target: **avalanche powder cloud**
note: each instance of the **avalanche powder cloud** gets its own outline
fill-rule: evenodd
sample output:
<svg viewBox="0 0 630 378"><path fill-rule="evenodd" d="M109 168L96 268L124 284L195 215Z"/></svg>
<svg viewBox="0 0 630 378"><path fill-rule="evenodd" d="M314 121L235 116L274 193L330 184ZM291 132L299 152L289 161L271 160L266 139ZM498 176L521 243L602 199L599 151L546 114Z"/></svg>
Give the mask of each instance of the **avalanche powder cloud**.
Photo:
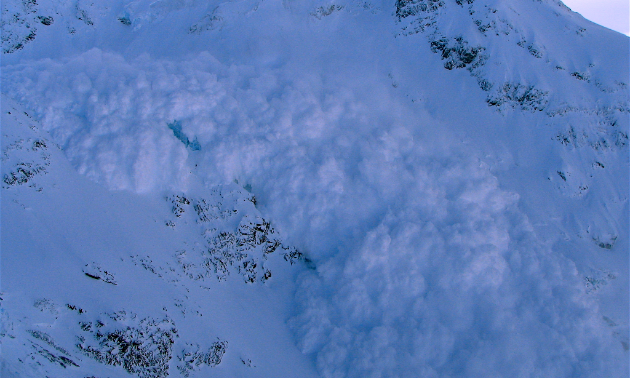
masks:
<svg viewBox="0 0 630 378"><path fill-rule="evenodd" d="M309 259L294 283L287 323L301 351L310 357L323 377L576 377L597 375L622 378L627 372L627 336L613 333L604 318L608 313L628 314L612 305L616 298L586 294L584 273L601 266L614 266L627 281L627 263L622 256L627 245L627 82L621 82L623 67L611 68L611 46L618 46L619 37L597 31L591 34L558 1L499 3L491 1L418 1L414 2L349 4L291 3L221 3L200 22L197 14L205 5L163 1L144 9L141 2L124 6L135 39L88 44L85 39L63 39L64 56L47 59L45 50L27 51L24 59L3 65L2 89L30 108L78 171L109 189L154 196L237 182L255 194L259 211ZM183 136L200 144L192 150L167 126L177 121ZM162 43L170 32L181 39L181 45ZM577 40L589 46L589 51L564 42ZM597 255L609 244L616 255ZM121 27L101 19L105 31ZM184 19L168 30L163 28L168 21Z"/></svg>

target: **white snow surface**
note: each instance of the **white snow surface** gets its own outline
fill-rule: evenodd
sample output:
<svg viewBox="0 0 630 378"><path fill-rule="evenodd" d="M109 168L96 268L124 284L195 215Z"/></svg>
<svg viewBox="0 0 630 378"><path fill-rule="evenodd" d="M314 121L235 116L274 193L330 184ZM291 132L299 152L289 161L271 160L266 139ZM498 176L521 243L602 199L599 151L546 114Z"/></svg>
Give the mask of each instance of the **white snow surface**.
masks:
<svg viewBox="0 0 630 378"><path fill-rule="evenodd" d="M629 39L582 19L558 1L427 0L407 1L138 1L98 2L39 1L36 6L14 0L3 2L2 121L3 177L28 158L49 168L29 185L4 185L2 191L3 374L21 376L124 376L124 369L98 363L76 350L79 318L66 304L85 308L89 317L121 311L173 321L180 332L173 355L195 342L205 349L218 339L229 342L223 363L189 372L190 376L331 377L628 377L628 219ZM190 278L177 256L201 256L207 234L256 218L270 221L285 245L295 247L308 258L294 266L277 255L255 255L274 274L269 281L245 284L234 269L228 279ZM162 197L213 198L233 196L240 215L209 228L189 211L180 219ZM35 358L32 329L49 333L80 365L66 368ZM23 158L14 147L43 138L59 146L48 167L34 148ZM114 272L117 286L85 277L98 273L101 266ZM160 276L141 269L137 255L151 259ZM5 51L24 35L37 28L36 36L11 52ZM182 375L173 356L169 375ZM54 16L54 23L45 26L38 16ZM414 12L401 18L403 5ZM466 48L471 58L453 51Z"/></svg>

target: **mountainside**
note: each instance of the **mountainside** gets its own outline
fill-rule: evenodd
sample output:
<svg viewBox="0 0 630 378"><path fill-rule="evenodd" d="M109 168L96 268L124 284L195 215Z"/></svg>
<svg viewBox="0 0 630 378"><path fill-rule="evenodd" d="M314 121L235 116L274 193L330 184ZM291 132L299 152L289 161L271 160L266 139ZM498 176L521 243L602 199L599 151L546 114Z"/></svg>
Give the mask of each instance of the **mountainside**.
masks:
<svg viewBox="0 0 630 378"><path fill-rule="evenodd" d="M628 211L629 175L629 38L589 22L556 0L240 1L10 1L2 3L2 354L2 377L240 376L285 377L540 377L628 376L629 350Z"/></svg>

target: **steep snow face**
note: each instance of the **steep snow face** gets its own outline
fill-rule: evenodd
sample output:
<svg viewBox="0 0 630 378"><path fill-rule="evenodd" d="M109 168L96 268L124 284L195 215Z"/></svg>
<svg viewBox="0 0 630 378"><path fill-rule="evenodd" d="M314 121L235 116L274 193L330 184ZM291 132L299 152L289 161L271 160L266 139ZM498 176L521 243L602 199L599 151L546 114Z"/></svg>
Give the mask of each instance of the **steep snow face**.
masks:
<svg viewBox="0 0 630 378"><path fill-rule="evenodd" d="M284 322L289 313L295 271L305 258L293 247L287 244L255 208L253 195L235 184L218 186L197 192L191 189L187 194L168 192L142 196L120 192L114 193L96 185L74 171L60 149L23 108L2 95L2 217L2 300L0 334L2 342L1 376L5 377L84 376L146 377L234 376L317 376L310 362L298 351Z"/></svg>
<svg viewBox="0 0 630 378"><path fill-rule="evenodd" d="M421 0L382 2L339 1L189 2L163 0L101 3L15 2L3 6L3 90L28 107L79 172L108 188L149 196L165 192L186 198L170 197L175 210L211 204L212 188L226 186L255 195L258 215L273 223L253 222L250 229L273 229L283 236L277 255L309 258L301 266L294 301L281 302L291 311L283 312L302 352L311 357L322 376L626 376L628 371L628 38L603 29L572 13L560 1ZM193 280L209 266L221 266L221 259L208 261L196 256L184 261L182 274ZM231 238L214 235L199 242L229 259L237 255L220 246ZM275 246L271 236L251 254L262 262L264 246ZM251 278L243 259L231 266ZM267 275L259 263L255 281ZM233 208L217 204L218 214ZM48 25L40 17L54 17Z"/></svg>

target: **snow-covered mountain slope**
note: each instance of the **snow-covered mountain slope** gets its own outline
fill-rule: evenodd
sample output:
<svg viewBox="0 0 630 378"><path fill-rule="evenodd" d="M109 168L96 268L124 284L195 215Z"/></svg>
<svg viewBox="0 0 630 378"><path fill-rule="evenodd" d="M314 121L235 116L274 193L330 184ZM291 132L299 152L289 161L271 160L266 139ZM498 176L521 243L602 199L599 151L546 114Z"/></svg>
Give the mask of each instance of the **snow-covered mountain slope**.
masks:
<svg viewBox="0 0 630 378"><path fill-rule="evenodd" d="M2 98L3 145L2 310L2 377L42 377L127 376L126 372L142 377L187 376L270 376L285 373L294 376L315 376L309 363L297 349L284 323L292 297L293 273L305 261L295 249L285 245L255 208L252 194L235 184L212 188L199 197L192 191L182 194L140 196L106 190L76 173L57 146L28 114L10 99Z"/></svg>
<svg viewBox="0 0 630 378"><path fill-rule="evenodd" d="M120 361L107 366L107 348L114 348L93 330L97 321L107 322L108 335L129 324L132 330L159 329L161 339L173 337L171 349L144 340L156 350L168 350L150 365L170 374L355 377L628 376L628 223L629 38L592 24L554 0L266 1L4 1L2 20L2 81L3 101L2 284L4 313L17 331L5 332L2 359L6 370L23 374L86 374L151 376ZM220 364L194 371L183 367L183 353L224 351ZM28 259L35 268L26 276L20 269ZM45 139L49 158L33 142ZM41 124L36 132L19 125Z"/></svg>

